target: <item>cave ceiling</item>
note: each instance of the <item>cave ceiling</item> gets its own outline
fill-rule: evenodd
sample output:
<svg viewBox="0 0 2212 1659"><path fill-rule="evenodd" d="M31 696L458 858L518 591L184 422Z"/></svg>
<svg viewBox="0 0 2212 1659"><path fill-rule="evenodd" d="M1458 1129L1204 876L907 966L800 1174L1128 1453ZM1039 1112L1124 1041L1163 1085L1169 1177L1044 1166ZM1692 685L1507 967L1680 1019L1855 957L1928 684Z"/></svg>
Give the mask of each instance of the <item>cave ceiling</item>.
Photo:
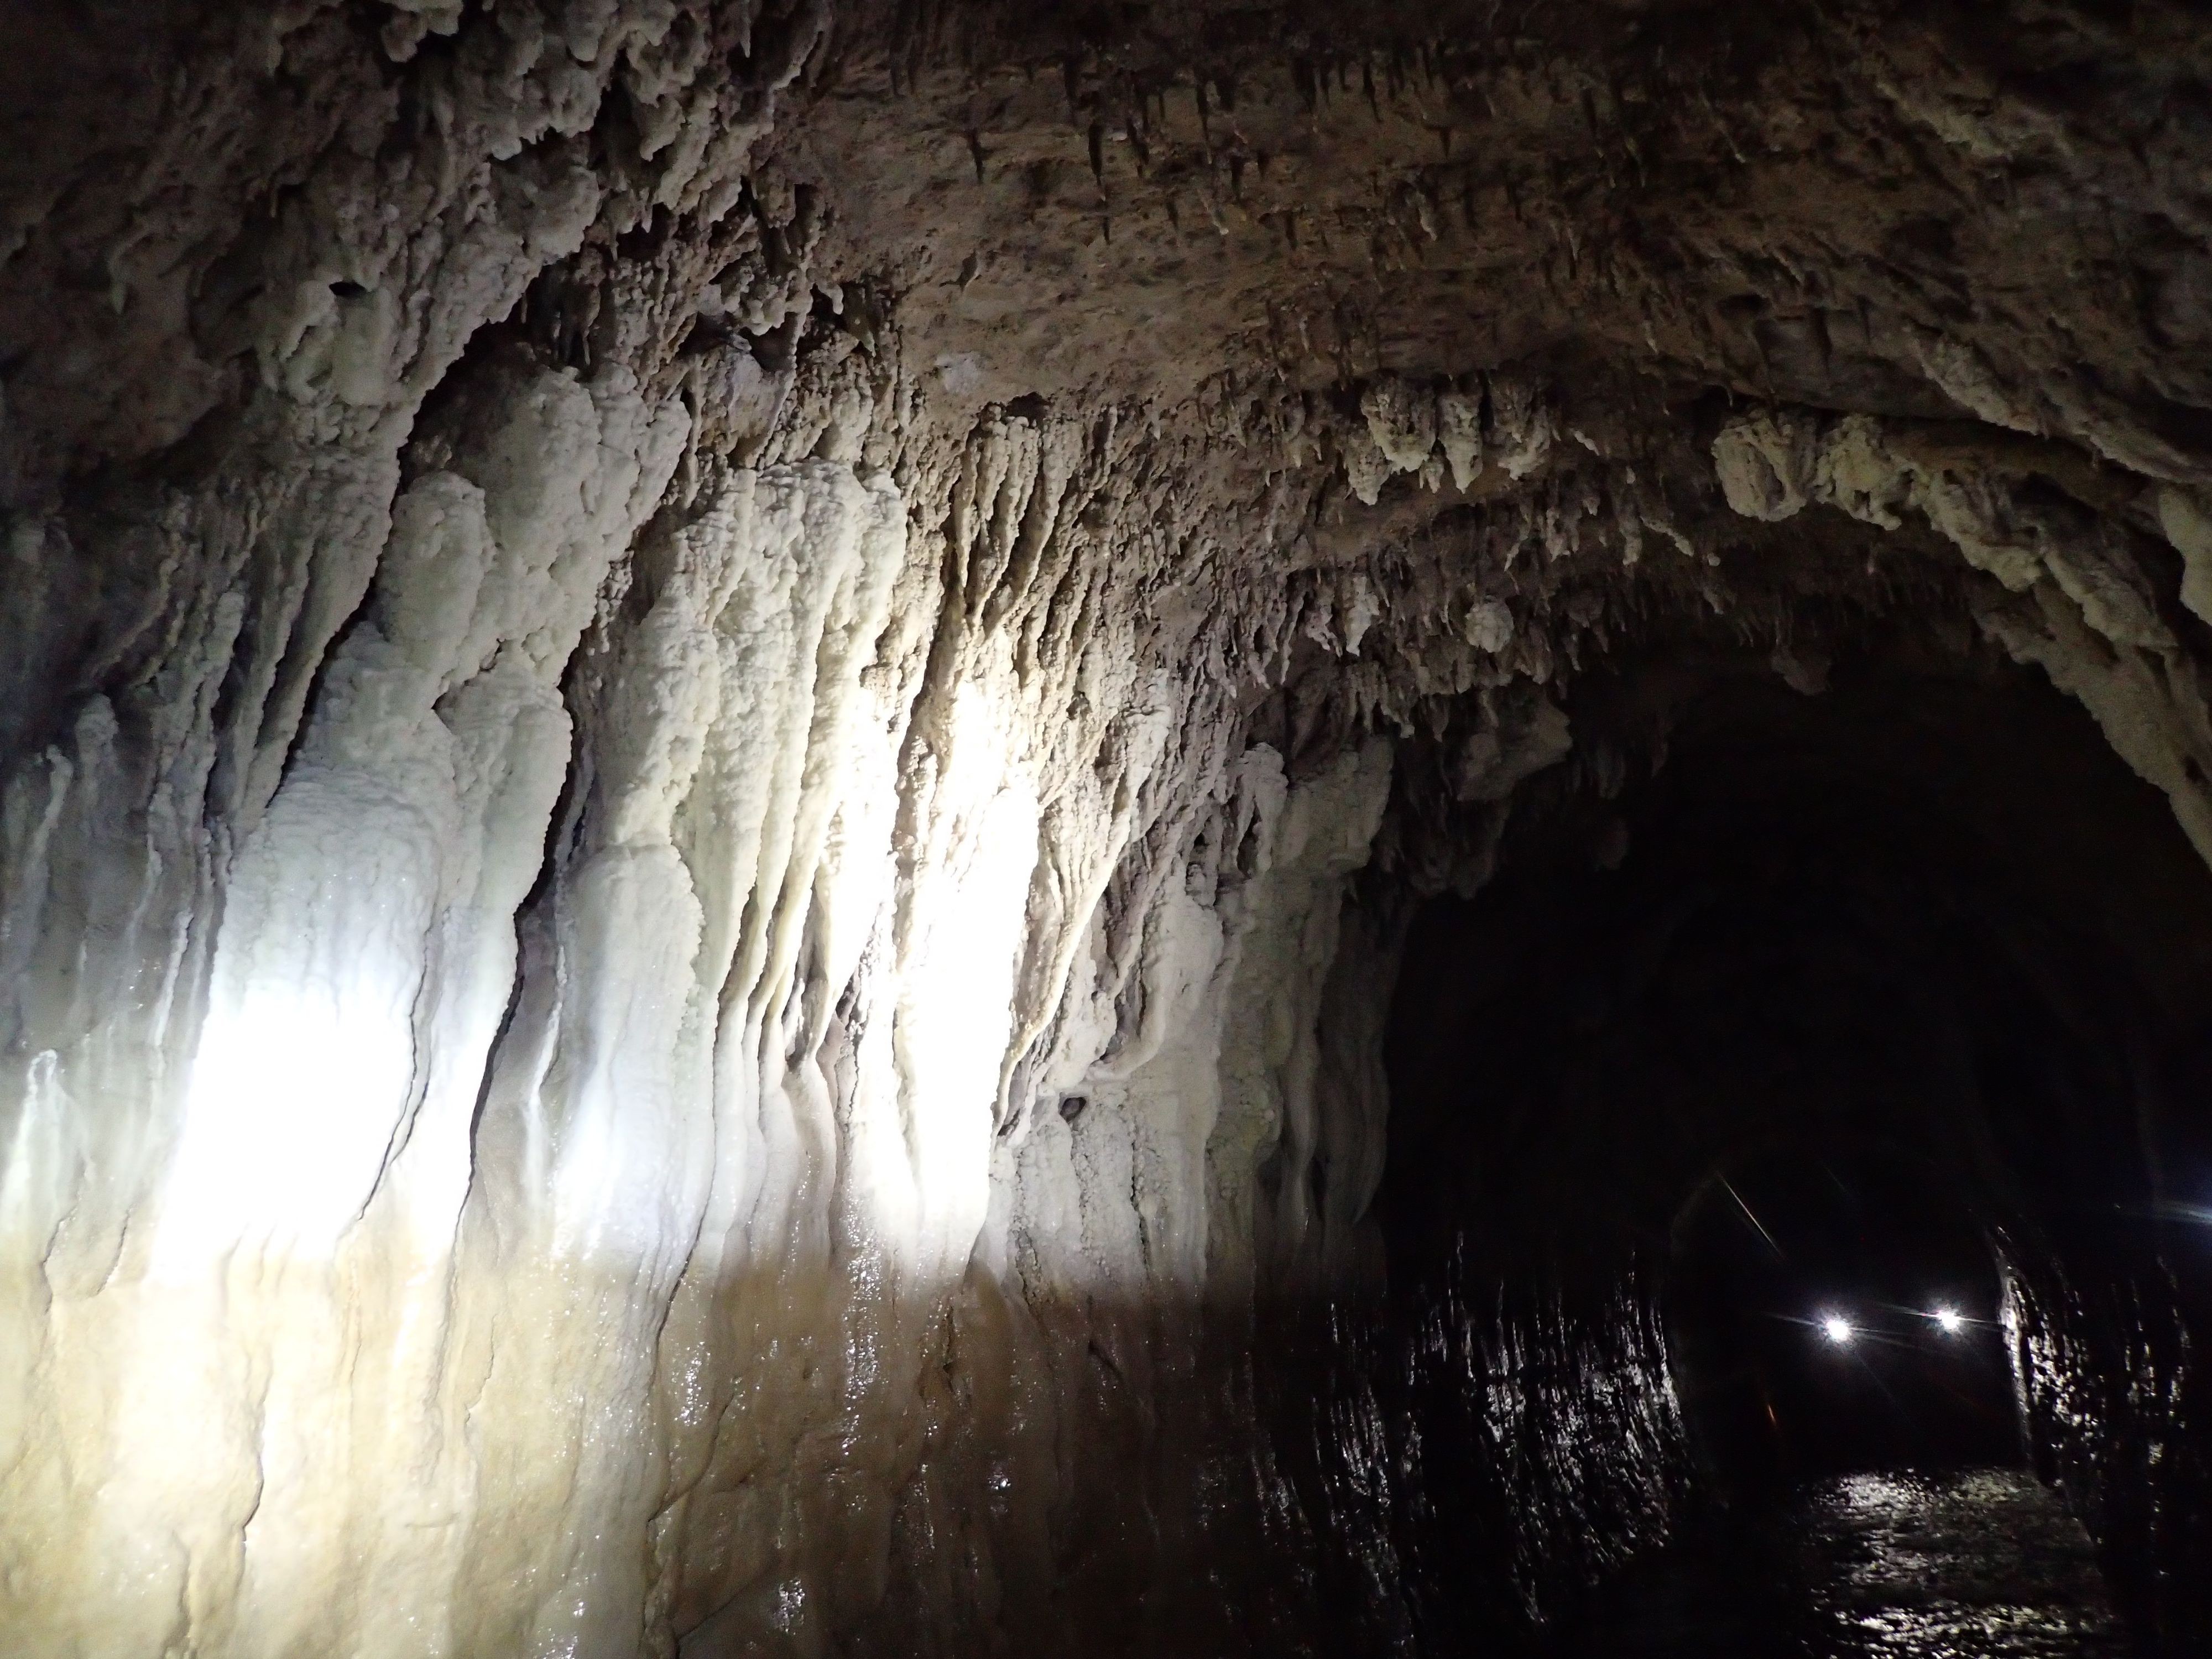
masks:
<svg viewBox="0 0 2212 1659"><path fill-rule="evenodd" d="M2212 200L2203 170L2207 38L2187 6L2020 5L1993 25L1966 6L1480 3L1420 9L1237 5L695 8L566 20L565 59L532 8L356 7L351 42L286 14L261 27L179 4L139 19L142 53L174 56L183 124L108 105L97 10L14 71L52 115L14 164L27 173L6 329L14 368L5 464L19 500L94 489L93 477L204 474L234 439L232 409L270 356L270 295L302 268L329 283L342 320L464 249L364 234L348 191L450 214L454 157L474 139L500 157L466 216L490 224L520 199L583 225L574 252L507 255L539 270L505 327L579 368L619 360L693 410L696 447L744 460L852 453L908 477L946 476L946 438L992 420L1058 422L1084 524L1145 554L1159 649L1210 651L1245 710L1288 697L1291 747L1516 675L1542 680L1653 626L1690 628L1821 659L1821 635L1892 616L2039 660L2053 627L2033 611L2051 524L2124 544L2128 570L2057 574L2070 596L2119 592L2120 623L2088 607L2091 632L2161 652L2197 636L2175 560L2212 541L2197 490L2212 474ZM272 55L276 76L245 88L210 66L247 45ZM185 304L131 303L132 294L182 277ZM1237 639L1192 645L1200 613ZM407 316L434 358L438 316Z"/></svg>

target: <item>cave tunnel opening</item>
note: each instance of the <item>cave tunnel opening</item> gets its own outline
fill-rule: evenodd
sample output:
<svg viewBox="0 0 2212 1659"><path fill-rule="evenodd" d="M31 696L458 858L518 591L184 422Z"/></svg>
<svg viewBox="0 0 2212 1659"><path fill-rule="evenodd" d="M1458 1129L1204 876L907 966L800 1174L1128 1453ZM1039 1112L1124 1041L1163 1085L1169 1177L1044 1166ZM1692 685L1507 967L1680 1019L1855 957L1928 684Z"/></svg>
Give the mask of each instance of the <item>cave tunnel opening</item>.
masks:
<svg viewBox="0 0 2212 1659"><path fill-rule="evenodd" d="M1782 1138L1887 1136L1987 1191L2012 1225L2142 1205L2159 1182L2196 1164L2185 1124L2159 1106L2190 1074L2212 1002L2212 967L2200 931L2212 911L2212 883L2154 793L2118 764L2086 716L2027 676L1889 672L1841 673L1824 696L1804 698L1770 679L1714 674L1642 751L1658 763L1642 779L1586 787L1609 763L1562 767L1505 832L1492 882L1474 898L1432 900L1413 918L1387 1048L1393 1085L1392 1155L1381 1210L1395 1259L1470 1226L1501 1241L1539 1237L1561 1247L1667 1238L1675 1213L1728 1146ZM1588 687L1586 725L1632 731L1652 693L1628 673Z"/></svg>
<svg viewBox="0 0 2212 1659"><path fill-rule="evenodd" d="M1996 1467L2021 1461L2020 1425L2001 1324L2002 1284L1996 1261L1971 1210L1942 1177L1888 1149L1784 1146L1731 1158L1706 1182L1677 1218L1668 1258L1666 1305L1671 1369L1693 1447L1722 1491L1752 1493L1820 1474L1862 1469Z"/></svg>
<svg viewBox="0 0 2212 1659"><path fill-rule="evenodd" d="M2159 1314L2127 1323L2173 1198L2201 1188L2206 1163L2186 1109L2212 1024L2212 882L2159 797L2124 767L2081 710L2009 665L1884 650L1838 665L1817 696L1722 659L1591 678L1567 703L1581 757L1535 777L1500 834L1487 885L1413 906L1384 1047L1392 1098L1388 1170L1377 1209L1394 1283L1427 1279L1449 1258L1467 1286L1547 1286L1561 1341L1538 1385L1561 1391L1560 1419L1602 1399L1568 1357L1574 1343L1639 1302L1661 1334L1692 1501L1750 1510L1843 1473L2033 1465L2077 1498L2089 1489L2062 1420L2095 1391L2066 1370L2103 1341L2112 1376L2154 1372ZM2160 1524L2154 1479L2103 1486L2110 1562ZM1534 1469L1504 1480L1579 1482L1575 1506L1620 1505L1596 1462ZM2155 1625L2170 1560L2121 1589L2139 1630ZM2122 1420L2120 1441L2142 1450L2155 1435Z"/></svg>

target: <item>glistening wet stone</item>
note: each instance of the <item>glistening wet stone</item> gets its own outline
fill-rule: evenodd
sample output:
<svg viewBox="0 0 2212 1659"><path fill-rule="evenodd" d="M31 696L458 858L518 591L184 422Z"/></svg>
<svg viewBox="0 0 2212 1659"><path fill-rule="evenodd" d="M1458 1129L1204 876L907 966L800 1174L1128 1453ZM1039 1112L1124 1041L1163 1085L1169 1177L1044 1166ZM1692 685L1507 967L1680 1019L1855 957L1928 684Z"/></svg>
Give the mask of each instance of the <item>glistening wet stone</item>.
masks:
<svg viewBox="0 0 2212 1659"><path fill-rule="evenodd" d="M1980 1470L1954 1474L1863 1473L1806 1486L1773 1506L1737 1515L1686 1540L1618 1585L1554 1641L1558 1659L1659 1659L1662 1656L1745 1655L1796 1659L2118 1659L2135 1651L2124 1636L2084 1532L2026 1471Z"/></svg>

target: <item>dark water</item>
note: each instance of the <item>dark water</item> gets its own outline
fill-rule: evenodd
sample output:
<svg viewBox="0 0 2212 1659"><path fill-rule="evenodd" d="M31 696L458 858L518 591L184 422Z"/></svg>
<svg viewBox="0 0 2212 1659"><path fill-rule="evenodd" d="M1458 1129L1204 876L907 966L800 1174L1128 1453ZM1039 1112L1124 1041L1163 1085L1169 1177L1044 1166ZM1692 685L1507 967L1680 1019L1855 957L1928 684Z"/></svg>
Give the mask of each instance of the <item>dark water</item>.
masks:
<svg viewBox="0 0 2212 1659"><path fill-rule="evenodd" d="M1789 1659L2031 1659L2130 1655L2086 1535L2051 1495L2023 1470L1986 1470L1947 1474L1858 1474L1815 1483L1765 1509L1739 1512L1669 1550L1616 1585L1557 1639L1558 1659L1658 1659L1662 1656L1787 1656Z"/></svg>

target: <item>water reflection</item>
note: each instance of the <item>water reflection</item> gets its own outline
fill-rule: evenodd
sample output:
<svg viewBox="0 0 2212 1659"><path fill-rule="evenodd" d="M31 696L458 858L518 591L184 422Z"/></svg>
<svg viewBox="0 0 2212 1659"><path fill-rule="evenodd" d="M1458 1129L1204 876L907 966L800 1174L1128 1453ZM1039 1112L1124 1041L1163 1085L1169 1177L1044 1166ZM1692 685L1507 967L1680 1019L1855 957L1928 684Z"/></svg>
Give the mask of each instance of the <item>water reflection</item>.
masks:
<svg viewBox="0 0 2212 1659"><path fill-rule="evenodd" d="M1905 1656L2105 1655L2126 1651L2084 1533L2033 1478L2022 1471L1982 1471L1945 1476L1860 1474L1822 1483L1797 1504L1803 1577L1816 1620L1835 1634L1837 1653Z"/></svg>
<svg viewBox="0 0 2212 1659"><path fill-rule="evenodd" d="M1862 1474L1820 1481L1758 1515L1740 1515L1672 1550L1609 1593L1553 1646L1560 1659L1626 1659L1630 1656L1776 1655L1806 1659L2112 1659L2135 1651L2124 1638L2085 1534L2026 1471L1984 1470L1946 1474Z"/></svg>

